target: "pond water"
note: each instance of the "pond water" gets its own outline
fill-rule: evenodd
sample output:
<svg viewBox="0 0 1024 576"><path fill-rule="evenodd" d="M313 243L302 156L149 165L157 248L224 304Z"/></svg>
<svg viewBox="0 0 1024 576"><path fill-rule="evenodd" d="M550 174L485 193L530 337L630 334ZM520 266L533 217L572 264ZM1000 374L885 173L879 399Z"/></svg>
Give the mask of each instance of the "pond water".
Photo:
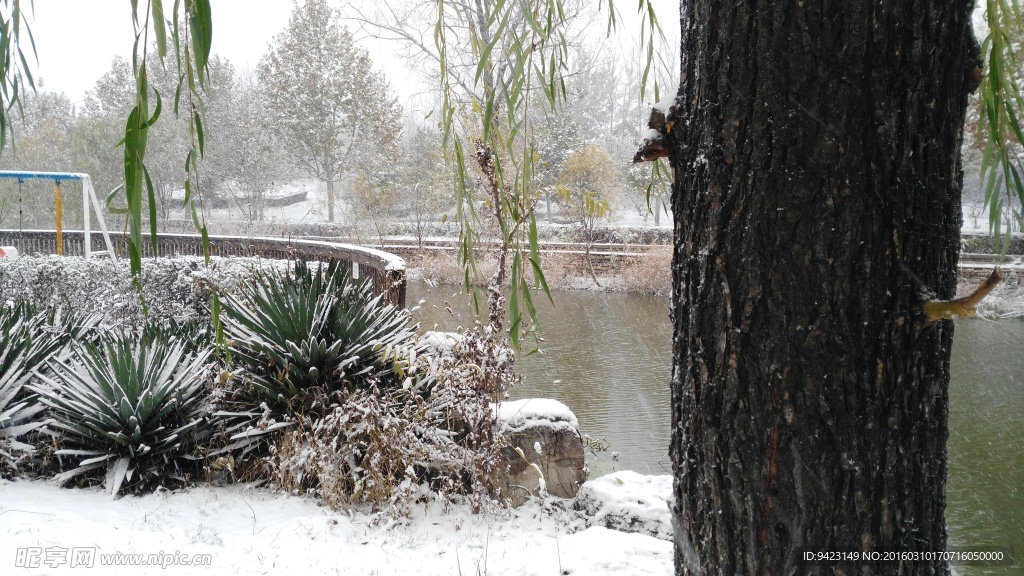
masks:
<svg viewBox="0 0 1024 576"><path fill-rule="evenodd" d="M578 417L582 432L609 445L607 450L587 455L591 478L621 468L648 474L671 474L668 455L670 409L668 384L671 366L671 331L667 298L603 292L561 291L554 294L556 305L538 301L544 352L518 358L517 362L525 381L511 391L512 398L544 397L558 399L570 407ZM1011 547L1024 558L1024 353L1024 320L996 322L975 320L957 323L952 360L947 518L951 545ZM415 316L425 329L449 330L472 323L467 297L451 286L432 287L416 281L409 286L408 305L424 300ZM986 569L961 569L960 574L1021 574L1022 567Z"/></svg>

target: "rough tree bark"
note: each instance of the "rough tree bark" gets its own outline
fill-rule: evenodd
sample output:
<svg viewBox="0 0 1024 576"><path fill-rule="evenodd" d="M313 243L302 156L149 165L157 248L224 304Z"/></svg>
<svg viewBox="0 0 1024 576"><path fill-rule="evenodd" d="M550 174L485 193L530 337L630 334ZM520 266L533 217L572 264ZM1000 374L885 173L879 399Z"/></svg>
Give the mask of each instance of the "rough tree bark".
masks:
<svg viewBox="0 0 1024 576"><path fill-rule="evenodd" d="M978 51L970 26L970 0L807 0L803 2L732 2L683 0L681 87L665 131L675 178L672 200L675 219L673 425L671 452L676 475L677 565L678 574L946 574L949 566L941 562L858 561L804 562L804 552L940 551L946 547L945 496L949 358L953 328L949 320L927 325L920 310L924 298L954 296L960 221L962 127Z"/></svg>

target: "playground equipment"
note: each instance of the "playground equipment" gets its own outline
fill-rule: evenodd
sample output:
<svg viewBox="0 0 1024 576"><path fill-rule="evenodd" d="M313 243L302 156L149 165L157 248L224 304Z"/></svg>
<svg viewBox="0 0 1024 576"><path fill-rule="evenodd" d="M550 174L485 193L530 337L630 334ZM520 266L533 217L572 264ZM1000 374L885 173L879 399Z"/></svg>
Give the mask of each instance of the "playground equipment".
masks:
<svg viewBox="0 0 1024 576"><path fill-rule="evenodd" d="M95 193L90 176L84 173L42 172L22 171L0 171L0 179L17 179L19 186L19 203L21 202L22 184L27 180L51 180L55 182L55 206L56 254L63 255L63 234L61 181L82 182L84 247L84 257L88 258L105 254L112 259L116 258L109 234L105 225L102 208ZM96 216L107 250L93 251L91 241L92 236L90 207L95 210ZM19 208L19 232L22 231L20 212Z"/></svg>

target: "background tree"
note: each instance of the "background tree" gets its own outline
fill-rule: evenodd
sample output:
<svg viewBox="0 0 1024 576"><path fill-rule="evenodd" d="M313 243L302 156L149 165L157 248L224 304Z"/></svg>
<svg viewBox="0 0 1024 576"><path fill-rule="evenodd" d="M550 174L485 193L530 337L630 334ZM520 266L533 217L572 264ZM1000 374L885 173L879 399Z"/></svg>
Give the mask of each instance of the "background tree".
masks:
<svg viewBox="0 0 1024 576"><path fill-rule="evenodd" d="M86 95L81 116L77 121L83 125L76 139L76 157L81 170L89 171L98 194L109 192L123 181L123 152L117 145L124 138L123 121L135 105L135 86L130 63L122 57L114 57L110 68ZM177 68L157 65L150 68L148 86L153 100L159 94L169 109L167 117L149 128L146 165L153 187L153 198L159 223L165 223L170 219L171 210L183 208L182 188L185 174L180 161L190 149L192 119L187 115L174 115L174 101L179 80ZM218 187L219 160L232 148L223 144L232 140L226 128L231 124L221 118L228 115L234 77L234 67L224 59L213 57L209 63L210 78L205 105L206 128L211 130L206 140L204 157L196 160L196 164L211 165L209 184L211 193ZM148 195L142 199L142 206L148 211L150 199Z"/></svg>
<svg viewBox="0 0 1024 576"><path fill-rule="evenodd" d="M399 192L395 184L398 176L396 167L380 161L376 166L371 165L360 169L355 174L351 198L354 216L357 220L354 227L357 231L367 222L371 224L377 239L377 245L383 248L384 238L388 233L389 228L396 220L395 210Z"/></svg>
<svg viewBox="0 0 1024 576"><path fill-rule="evenodd" d="M949 320L932 321L923 311L922 298L954 296L959 243L962 129L968 93L976 87L980 61L971 28L971 1L903 0L881 4L864 0L777 5L691 0L684 3L682 86L658 138L669 148L676 179L671 196L675 218L673 418L671 452L675 473L677 573L684 574L786 574L842 571L877 574L947 574L944 561L893 562L862 560L814 565L802 563L802 551L942 551L946 548L945 495L949 365L953 326Z"/></svg>
<svg viewBox="0 0 1024 576"><path fill-rule="evenodd" d="M263 221L268 193L275 183L288 174L283 151L274 142L255 72L247 71L237 77L230 107L230 113L223 126L216 127L221 131L226 142L230 143L219 150L217 165L223 179L226 196L238 207L250 226Z"/></svg>
<svg viewBox="0 0 1024 576"><path fill-rule="evenodd" d="M400 170L398 176L398 182L404 202L400 200L412 220L418 243L421 248L429 225L437 223L440 218L446 219L446 213L454 207L453 196L453 188L450 178L450 173L445 164L444 152L441 146L441 137L437 130L421 125L414 125L406 130L402 145Z"/></svg>
<svg viewBox="0 0 1024 576"><path fill-rule="evenodd" d="M86 93L77 121L79 128L75 133L76 162L81 170L90 174L97 194L101 199L123 182L123 170L124 154L117 144L124 136L124 120L134 105L134 80L130 63L122 57L115 57L111 62L111 67L97 81L93 88Z"/></svg>
<svg viewBox="0 0 1024 576"><path fill-rule="evenodd" d="M564 215L568 217L578 231L579 241L584 245L588 266L595 284L599 284L591 259L591 250L597 239L598 226L607 221L621 192L621 179L620 174L607 151L594 144L587 144L572 154L566 159L560 178L558 199Z"/></svg>
<svg viewBox="0 0 1024 576"><path fill-rule="evenodd" d="M192 120L189 116L174 113L176 91L180 72L173 66L153 66L150 71L150 84L153 91L162 95L168 108L168 117L151 128L147 167L154 186L159 221L169 220L171 209L181 209L184 176L181 161L190 148ZM205 193L202 204L203 211L208 213L212 205L226 203L219 193L226 177L225 161L236 145L232 132L235 74L234 65L217 55L208 60L208 78L202 103L204 123L204 152L195 162L204 174ZM178 110L184 105L179 99Z"/></svg>
<svg viewBox="0 0 1024 576"><path fill-rule="evenodd" d="M75 108L64 94L42 91L23 95L21 110L12 118L10 148L0 160L0 168L7 170L50 171L55 172L79 171L74 167L72 143L75 126ZM0 185L0 211L4 214L8 224L28 228L53 228L55 224L55 183L51 181L29 180L20 185L15 181L9 180ZM65 182L62 186L62 219L65 228L73 228L76 222L81 223L82 211L80 188Z"/></svg>
<svg viewBox="0 0 1024 576"><path fill-rule="evenodd" d="M259 64L258 75L272 128L282 145L297 165L326 185L328 221L335 221L335 185L343 176L396 142L401 128L401 112L397 102L388 96L388 88L383 76L373 71L368 54L355 46L348 30L338 24L338 17L327 5L326 0L306 0L301 6L296 4L285 31L275 38L268 54Z"/></svg>
<svg viewBox="0 0 1024 576"><path fill-rule="evenodd" d="M632 161L644 131L644 121L651 105L657 98L654 91L642 92L644 65L644 56L633 46L621 47L613 46L594 51L589 57L595 59L592 64L581 66L580 71L568 79L568 97L562 113L572 118L574 122L586 127L585 136L586 141L600 144L608 153L617 170L622 174L624 200L640 215L646 218L653 213L655 224L659 226L668 186L654 186L662 172L667 172L667 167L657 163L637 166ZM658 78L658 86L677 86L678 58L666 57L674 66L670 68L659 66L650 72L650 78ZM665 177L666 184L671 177Z"/></svg>

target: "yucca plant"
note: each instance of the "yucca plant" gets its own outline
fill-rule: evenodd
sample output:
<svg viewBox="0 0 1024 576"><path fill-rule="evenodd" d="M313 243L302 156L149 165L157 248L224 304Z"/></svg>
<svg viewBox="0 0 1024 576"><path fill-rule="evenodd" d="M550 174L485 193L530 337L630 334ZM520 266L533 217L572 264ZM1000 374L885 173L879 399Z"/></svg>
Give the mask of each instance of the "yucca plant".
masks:
<svg viewBox="0 0 1024 576"><path fill-rule="evenodd" d="M100 317L95 315L82 315L71 313L63 313L59 310L51 308L40 312L29 302L16 302L0 307L0 347L4 352L0 357L0 375L13 371L17 367L26 374L36 371L46 370L46 360L57 354L72 341L93 341L98 337Z"/></svg>
<svg viewBox="0 0 1024 576"><path fill-rule="evenodd" d="M34 445L23 440L31 433L43 430L47 422L42 413L44 408L25 386L33 371L45 370L45 360L60 350L70 339L84 337L94 329L98 320L94 318L61 314L53 309L39 314L29 302L12 303L0 307L0 467L12 472L17 471L18 464L35 452Z"/></svg>
<svg viewBox="0 0 1024 576"><path fill-rule="evenodd" d="M34 451L32 445L21 441L25 435L41 428L47 423L39 414L44 408L36 402L34 396L23 393L23 387L30 374L27 367L34 348L29 337L31 317L13 312L9 307L0 312L0 391L0 471L16 472L20 462Z"/></svg>
<svg viewBox="0 0 1024 576"><path fill-rule="evenodd" d="M149 321L143 326L139 337L142 342L150 342L154 340L161 340L169 342L179 342L183 344L185 353L192 355L197 354L204 350L212 348L214 343L211 328L208 321L189 321L181 322L171 319L160 322Z"/></svg>
<svg viewBox="0 0 1024 576"><path fill-rule="evenodd" d="M230 295L224 300L225 330L235 360L242 369L243 394L255 403L264 401L280 410L304 412L314 406L323 406L331 391L360 389L369 382L397 382L403 361L397 359L418 353L407 311L385 304L382 296L373 297L369 283L353 279L348 270L333 262L313 268L298 260L293 272L258 272L250 286L240 296Z"/></svg>
<svg viewBox="0 0 1024 576"><path fill-rule="evenodd" d="M189 351L189 344L165 331L152 329L139 337L124 335L105 335L97 345L76 345L70 357L48 361L53 378L40 375L42 383L33 387L50 409L54 420L53 427L63 433L63 446L56 454L82 458L76 467L59 475L57 479L63 483L80 475L106 470L106 489L116 495L123 486L142 487L170 478L180 480L193 462L201 458L198 442L212 432L214 424L208 417L206 382L210 365L208 347Z"/></svg>

